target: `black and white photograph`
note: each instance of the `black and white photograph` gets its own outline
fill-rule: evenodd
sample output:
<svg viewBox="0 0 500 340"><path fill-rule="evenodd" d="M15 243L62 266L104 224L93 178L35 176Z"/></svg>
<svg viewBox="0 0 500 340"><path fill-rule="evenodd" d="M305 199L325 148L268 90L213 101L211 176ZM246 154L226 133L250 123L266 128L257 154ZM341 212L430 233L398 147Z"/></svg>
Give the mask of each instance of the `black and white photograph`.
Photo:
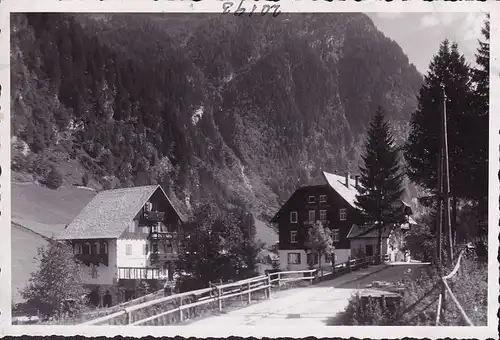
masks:
<svg viewBox="0 0 500 340"><path fill-rule="evenodd" d="M183 326L193 329L234 327L332 329L336 326L433 326L496 327L499 319L491 318L488 279L493 261L487 238L498 225L489 223L489 193L491 147L490 139L490 15L486 12L370 12L288 13L275 2L259 6L254 14L186 13L10 12L10 181L11 325L27 327L67 325L103 329L96 326Z"/></svg>

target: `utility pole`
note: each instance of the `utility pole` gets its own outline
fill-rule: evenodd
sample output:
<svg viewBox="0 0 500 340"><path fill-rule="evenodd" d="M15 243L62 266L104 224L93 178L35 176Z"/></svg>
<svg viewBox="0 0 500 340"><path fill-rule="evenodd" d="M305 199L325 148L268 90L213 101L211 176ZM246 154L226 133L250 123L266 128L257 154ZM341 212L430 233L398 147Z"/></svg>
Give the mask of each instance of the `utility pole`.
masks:
<svg viewBox="0 0 500 340"><path fill-rule="evenodd" d="M449 263L452 263L453 259L453 237L451 228L450 201L450 191L449 168L448 150L447 127L446 100L446 96L445 91L443 86L442 121L442 127L443 143L442 147L443 157L443 183L444 215L444 228L447 241L448 259Z"/></svg>

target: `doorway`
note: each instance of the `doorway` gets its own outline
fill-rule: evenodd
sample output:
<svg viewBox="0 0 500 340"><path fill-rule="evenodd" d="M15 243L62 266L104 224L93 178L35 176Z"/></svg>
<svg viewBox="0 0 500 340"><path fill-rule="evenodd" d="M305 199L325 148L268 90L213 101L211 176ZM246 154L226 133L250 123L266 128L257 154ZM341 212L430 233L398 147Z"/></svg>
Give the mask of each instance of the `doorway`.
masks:
<svg viewBox="0 0 500 340"><path fill-rule="evenodd" d="M365 248L365 252L366 256L373 256L374 252L373 245L366 245Z"/></svg>

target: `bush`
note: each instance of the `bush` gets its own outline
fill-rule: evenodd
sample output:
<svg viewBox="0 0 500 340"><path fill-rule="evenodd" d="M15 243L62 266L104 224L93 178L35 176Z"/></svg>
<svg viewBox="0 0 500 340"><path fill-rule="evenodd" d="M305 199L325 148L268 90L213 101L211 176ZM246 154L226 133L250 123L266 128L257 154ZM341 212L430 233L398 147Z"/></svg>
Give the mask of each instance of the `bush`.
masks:
<svg viewBox="0 0 500 340"><path fill-rule="evenodd" d="M381 307L381 299L371 298L362 299L362 298L359 294L355 294L349 301L348 305L345 310L343 315L345 323L345 325L393 325L397 323L401 310L397 308L393 310Z"/></svg>
<svg viewBox="0 0 500 340"><path fill-rule="evenodd" d="M90 177L88 172L85 172L83 176L82 177L82 183L84 187L87 187L88 186L90 181Z"/></svg>
<svg viewBox="0 0 500 340"><path fill-rule="evenodd" d="M24 307L34 315L36 310L44 321L54 317L58 319L79 313L83 307L83 302L82 297L88 292L83 288L82 273L78 263L74 260L72 247L65 243L55 241L51 241L46 247L42 247L38 249L39 268L33 272L26 287L20 291L21 295L26 302Z"/></svg>
<svg viewBox="0 0 500 340"><path fill-rule="evenodd" d="M441 277L435 267L427 267L429 270L422 270L413 277L408 277L404 280L405 287L402 305L391 312L384 311L373 301L361 308L359 295L354 296L349 302L345 310L342 323L348 325L404 325L417 326L425 325L430 326L435 324L438 298L440 291L440 286L433 290ZM487 264L477 259L474 253L462 259L460 268L456 276L448 281L449 286L474 326L485 326L487 322ZM457 307L447 292L446 295L446 309L442 314L440 325L455 326L466 325ZM447 274L451 272L453 268L450 266L443 271Z"/></svg>
<svg viewBox="0 0 500 340"><path fill-rule="evenodd" d="M53 166L49 173L47 175L44 180L44 184L51 189L56 189L60 187L62 185L63 181L63 177L61 173Z"/></svg>

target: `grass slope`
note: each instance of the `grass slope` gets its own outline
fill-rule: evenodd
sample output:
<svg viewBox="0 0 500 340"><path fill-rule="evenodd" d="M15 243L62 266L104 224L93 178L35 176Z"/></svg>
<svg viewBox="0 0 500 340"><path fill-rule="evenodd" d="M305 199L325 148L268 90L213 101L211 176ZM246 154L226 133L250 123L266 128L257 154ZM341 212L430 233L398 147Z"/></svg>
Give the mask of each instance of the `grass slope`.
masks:
<svg viewBox="0 0 500 340"><path fill-rule="evenodd" d="M95 195L95 191L73 187L65 187L58 190L51 190L33 183L12 183L11 187L12 213L12 221L47 237L55 236L63 230L65 225L71 221ZM26 285L32 272L37 269L37 262L34 258L39 247L45 245L46 241L41 237L35 234L19 228L12 224L11 228L12 232L12 303L19 303L21 299L18 290Z"/></svg>

